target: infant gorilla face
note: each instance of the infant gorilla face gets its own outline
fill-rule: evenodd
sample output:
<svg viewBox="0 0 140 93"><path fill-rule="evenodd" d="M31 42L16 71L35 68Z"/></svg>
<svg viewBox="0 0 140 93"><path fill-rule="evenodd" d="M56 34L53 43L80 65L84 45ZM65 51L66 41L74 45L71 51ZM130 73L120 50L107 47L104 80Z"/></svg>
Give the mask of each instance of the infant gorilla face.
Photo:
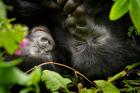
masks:
<svg viewBox="0 0 140 93"><path fill-rule="evenodd" d="M28 57L25 59L29 59L30 61L30 59L37 60L35 59L42 61L50 61L52 58L52 51L55 44L55 43L47 28L43 27L37 27L33 28L31 35L30 33L29 41L29 45L26 47L22 49L23 56Z"/></svg>

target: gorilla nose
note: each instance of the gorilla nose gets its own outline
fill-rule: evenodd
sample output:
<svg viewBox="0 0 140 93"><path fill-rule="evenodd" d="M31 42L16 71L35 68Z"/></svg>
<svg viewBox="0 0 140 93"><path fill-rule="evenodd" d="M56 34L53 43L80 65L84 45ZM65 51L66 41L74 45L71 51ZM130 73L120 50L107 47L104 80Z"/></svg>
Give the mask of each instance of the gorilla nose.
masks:
<svg viewBox="0 0 140 93"><path fill-rule="evenodd" d="M49 41L47 37L41 37L39 41L39 43L42 47L45 46L49 45Z"/></svg>

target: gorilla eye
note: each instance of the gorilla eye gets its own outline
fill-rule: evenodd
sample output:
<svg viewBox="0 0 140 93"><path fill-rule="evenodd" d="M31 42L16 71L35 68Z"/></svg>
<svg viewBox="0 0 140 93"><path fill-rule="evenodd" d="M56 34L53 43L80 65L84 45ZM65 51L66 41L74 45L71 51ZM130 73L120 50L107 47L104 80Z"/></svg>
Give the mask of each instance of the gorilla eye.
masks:
<svg viewBox="0 0 140 93"><path fill-rule="evenodd" d="M44 48L45 47L49 45L51 45L51 43L48 39L47 37L41 37L39 41L38 40L38 44L39 46Z"/></svg>
<svg viewBox="0 0 140 93"><path fill-rule="evenodd" d="M44 37L43 36L40 40L42 41L40 42L48 42L48 38Z"/></svg>

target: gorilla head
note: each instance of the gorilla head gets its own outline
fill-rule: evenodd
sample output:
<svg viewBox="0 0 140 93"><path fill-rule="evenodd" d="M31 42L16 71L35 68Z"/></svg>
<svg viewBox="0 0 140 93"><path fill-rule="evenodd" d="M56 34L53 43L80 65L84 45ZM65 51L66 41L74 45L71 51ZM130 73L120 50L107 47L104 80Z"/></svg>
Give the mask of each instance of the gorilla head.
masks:
<svg viewBox="0 0 140 93"><path fill-rule="evenodd" d="M21 66L23 69L23 70L27 70L35 66L36 65L38 65L42 63L43 62L52 61L53 59L53 50L55 43L49 31L46 27L40 26L33 28L31 32L31 33L28 38L25 39L28 39L28 45L21 49L21 56L25 57L24 58L24 62L20 65L24 65L23 67ZM27 68L24 68L25 64Z"/></svg>
<svg viewBox="0 0 140 93"><path fill-rule="evenodd" d="M28 46L22 50L24 55L25 56L33 58L41 59L45 61L46 59L46 61L51 59L51 53L53 48L55 44L55 43L51 35L50 34L50 33L47 28L43 27L35 27L34 29L33 27L32 33L30 35L29 39L30 41Z"/></svg>

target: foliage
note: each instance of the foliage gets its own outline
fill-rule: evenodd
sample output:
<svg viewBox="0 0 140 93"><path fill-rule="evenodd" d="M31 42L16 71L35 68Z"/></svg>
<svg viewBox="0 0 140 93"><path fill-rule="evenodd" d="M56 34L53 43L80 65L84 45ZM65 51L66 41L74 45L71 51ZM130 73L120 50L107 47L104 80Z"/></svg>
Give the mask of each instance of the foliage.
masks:
<svg viewBox="0 0 140 93"><path fill-rule="evenodd" d="M98 81L94 81L100 90L105 93L120 93L119 89L115 87L112 83L102 80L96 80Z"/></svg>
<svg viewBox="0 0 140 93"><path fill-rule="evenodd" d="M124 15L129 12L130 18L131 16L132 22L133 22L135 27L136 27L138 35L140 35L140 20L139 22L140 16L140 0L115 0L115 2L111 9L110 14L110 20L116 20L123 16Z"/></svg>
<svg viewBox="0 0 140 93"><path fill-rule="evenodd" d="M62 76L55 72L47 70L45 70L43 71L42 80L45 81L46 85L47 88L50 89L51 92L54 93L52 92L56 92L60 89L64 89L62 90L66 92L66 93L70 93L70 92L67 87L68 84L71 83L71 80L67 79L68 78L63 78Z"/></svg>
<svg viewBox="0 0 140 93"><path fill-rule="evenodd" d="M127 80L123 80L124 86L125 89L121 90L121 89L115 86L115 80L119 79L127 75L127 70L125 70L121 72L109 79L105 81L106 80L98 80L92 82L96 85L95 86L91 86L91 88L87 88L82 85L82 83L80 84L76 81L77 86L73 85L72 87L75 87L79 90L71 90L69 87L69 83L70 85L73 81L68 78L65 78L56 72L55 72L48 70L43 70L39 67L35 67L33 71L31 73L27 73L23 72L15 66L17 66L21 61L22 63L22 59L20 58L8 61L8 62L4 60L3 54L5 52L11 55L11 56L14 55L20 43L27 33L26 31L26 27L23 26L18 24L17 25L13 25L10 23L13 19L12 20L6 19L6 9L4 5L1 0L0 1L0 7L1 11L0 16L0 49L4 49L5 50L0 50L0 93L10 93L12 88L16 85L21 86L22 86L19 91L21 93L27 93L31 92L36 93L41 93L41 89L40 82L46 84L44 85L47 90L52 93L78 93L104 93L120 93L120 91L130 92L137 91L139 92L139 87L133 87L133 85L135 86L139 84L140 86L140 82L139 81ZM120 17L126 13L127 11L128 13L128 9L126 8L130 3L126 3L127 1L125 0L121 5L120 9L119 9L116 11L120 11L119 17ZM128 66L126 69L130 70L140 64L135 64L131 66ZM116 3L120 2L120 0L116 0ZM131 5L133 11L134 8L132 4L132 6ZM121 11L122 6L125 8L122 10ZM132 3L133 3L137 0L135 0L131 2ZM45 91L43 91L43 93L47 92ZM126 5L123 6L123 3L124 4ZM71 67L66 66L69 68ZM140 75L139 73L136 74ZM136 20L135 17L134 20ZM76 77L75 77L76 79L78 78Z"/></svg>
<svg viewBox="0 0 140 93"><path fill-rule="evenodd" d="M19 44L24 37L25 31L24 27L20 25L14 25L10 24L11 20L5 19L0 19L0 37L1 35L0 40L1 44L0 42L0 47L2 47L6 49L9 54L13 54L16 50L18 48L17 44Z"/></svg>
<svg viewBox="0 0 140 93"><path fill-rule="evenodd" d="M134 31L137 36L138 34L138 33L135 27L134 26L130 26L128 30L128 36L131 37L133 33Z"/></svg>
<svg viewBox="0 0 140 93"><path fill-rule="evenodd" d="M0 10L1 8L0 18L6 18L6 13L7 15L6 11L6 7L3 3L2 0L0 0Z"/></svg>

